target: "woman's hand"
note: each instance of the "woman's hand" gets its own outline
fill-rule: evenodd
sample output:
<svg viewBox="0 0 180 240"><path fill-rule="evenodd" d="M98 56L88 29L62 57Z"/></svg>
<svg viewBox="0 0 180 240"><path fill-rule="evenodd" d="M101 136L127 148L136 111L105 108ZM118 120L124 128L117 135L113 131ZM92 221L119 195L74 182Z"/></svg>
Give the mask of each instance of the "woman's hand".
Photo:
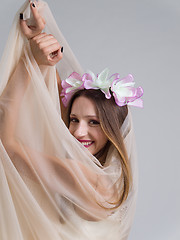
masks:
<svg viewBox="0 0 180 240"><path fill-rule="evenodd" d="M28 39L30 39L36 36L41 33L45 26L45 21L43 17L38 13L38 10L36 6L37 3L35 2L31 2L33 3L30 3L31 10L34 18L34 25L32 26L28 26L26 21L24 20L23 19L23 15L21 12L20 17L20 23L21 29L23 33L27 38Z"/></svg>
<svg viewBox="0 0 180 240"><path fill-rule="evenodd" d="M30 44L33 55L38 65L46 65L53 66L62 59L63 56L62 51L63 53L63 49L58 42L52 35L44 33L40 33L40 34L31 39L30 40Z"/></svg>
<svg viewBox="0 0 180 240"><path fill-rule="evenodd" d="M32 52L35 59L38 65L45 65L54 66L57 62L61 60L62 56L63 49L55 38L51 35L49 35L45 33L41 33L45 26L45 21L42 16L38 13L38 10L36 5L39 4L36 2L32 2L34 3L30 3L31 10L34 18L34 25L32 26L28 26L26 21L22 19L24 15L20 14L20 19L21 17L20 23L21 29L24 35L29 39Z"/></svg>

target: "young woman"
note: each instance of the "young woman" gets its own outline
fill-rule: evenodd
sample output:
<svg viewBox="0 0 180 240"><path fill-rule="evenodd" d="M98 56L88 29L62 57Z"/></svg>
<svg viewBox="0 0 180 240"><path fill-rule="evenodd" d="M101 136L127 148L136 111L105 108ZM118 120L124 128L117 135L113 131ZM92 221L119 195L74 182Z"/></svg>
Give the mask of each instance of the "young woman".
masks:
<svg viewBox="0 0 180 240"><path fill-rule="evenodd" d="M47 6L44 2L30 4L35 21L34 25L27 28L26 24L30 22L21 21L21 27L29 42L24 37L19 28L19 20L17 19L8 43L12 46L10 55L7 51L4 57L5 71L2 65L0 71L1 75L0 118L1 123L0 127L1 143L0 150L1 160L0 164L1 178L1 195L0 204L2 211L0 217L1 230L0 237L4 239L39 239L48 240L71 239L86 240L117 239L125 240L128 236L132 222L135 206L137 190L137 175L133 134L131 119L127 104L121 106L113 79L117 81L117 86L119 82L118 74L109 79L107 70L103 71L97 78L92 73L82 74L82 70L58 29ZM61 58L59 69L59 75L62 80L62 102L68 103L67 119L67 128L61 118L61 112L64 113L64 108L60 105L57 82L60 82L54 66ZM25 3L20 11L23 15L23 19L28 17L28 10L29 4ZM55 36L40 33L46 21L47 29ZM89 85L94 80L103 80L101 86ZM62 45L66 49L62 59ZM123 80L125 84L130 80L130 76ZM44 18L39 15L37 9L41 12Z"/></svg>

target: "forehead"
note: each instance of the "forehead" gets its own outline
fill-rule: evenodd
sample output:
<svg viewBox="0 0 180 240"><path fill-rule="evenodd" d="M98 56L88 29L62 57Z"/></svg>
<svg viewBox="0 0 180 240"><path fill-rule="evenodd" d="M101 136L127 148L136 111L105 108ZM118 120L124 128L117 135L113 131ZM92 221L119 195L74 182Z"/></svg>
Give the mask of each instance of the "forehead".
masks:
<svg viewBox="0 0 180 240"><path fill-rule="evenodd" d="M97 117L97 109L93 101L83 96L79 96L81 97L76 98L74 102L73 103L71 111L71 114L80 115L96 115Z"/></svg>

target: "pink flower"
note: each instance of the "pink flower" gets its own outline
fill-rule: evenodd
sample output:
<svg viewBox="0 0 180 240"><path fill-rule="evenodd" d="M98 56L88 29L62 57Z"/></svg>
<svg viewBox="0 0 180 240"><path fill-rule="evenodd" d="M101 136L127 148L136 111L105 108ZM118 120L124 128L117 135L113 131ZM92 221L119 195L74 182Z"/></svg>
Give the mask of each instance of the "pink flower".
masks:
<svg viewBox="0 0 180 240"><path fill-rule="evenodd" d="M77 90L84 89L84 83L81 79L81 78L80 74L79 74L75 72L73 72L66 80L62 80L62 82L61 84L63 89L61 93L61 96L65 96L62 99L63 104L67 107L68 103L73 95Z"/></svg>
<svg viewBox="0 0 180 240"><path fill-rule="evenodd" d="M143 90L141 87L135 88L134 89L134 84L135 84L133 76L129 74L129 75L121 79L120 78L120 74L116 73L109 77L109 69L105 68L100 74L96 76L93 72L89 71L86 73L81 77L78 73L74 72L65 80L62 81L62 87L63 89L61 94L63 103L66 106L75 92L81 89L99 89L104 93L106 98L110 99L113 94L115 101L118 106L131 105L138 107L143 107L143 102L141 98L143 94Z"/></svg>
<svg viewBox="0 0 180 240"><path fill-rule="evenodd" d="M122 79L118 79L114 80L111 86L111 90L115 99L115 101L118 106L122 106L127 105L125 104L132 105L138 107L143 107L143 102L140 98L143 94L143 90L141 87L135 88L134 87L134 80L133 76L129 74L128 76Z"/></svg>

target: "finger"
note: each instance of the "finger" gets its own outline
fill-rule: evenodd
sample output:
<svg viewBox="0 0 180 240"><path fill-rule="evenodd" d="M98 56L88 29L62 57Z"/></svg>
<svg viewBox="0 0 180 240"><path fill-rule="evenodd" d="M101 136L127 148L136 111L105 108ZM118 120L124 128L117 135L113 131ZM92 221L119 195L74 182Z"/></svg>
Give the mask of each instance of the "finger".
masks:
<svg viewBox="0 0 180 240"><path fill-rule="evenodd" d="M36 27L40 29L41 30L43 30L44 29L45 21L41 15L40 15L36 6L36 3L34 2L30 4L32 13L35 21L36 23Z"/></svg>
<svg viewBox="0 0 180 240"><path fill-rule="evenodd" d="M30 40L30 44L33 46L37 46L37 48L38 48L44 52L46 48L51 46L51 45L59 42L51 35L43 34L39 34L42 36L37 36L33 38Z"/></svg>
<svg viewBox="0 0 180 240"><path fill-rule="evenodd" d="M63 56L63 47L60 47L59 49L51 54L53 59L59 59L60 60Z"/></svg>
<svg viewBox="0 0 180 240"><path fill-rule="evenodd" d="M50 65L54 65L58 63L63 57L62 53L61 55L58 55L49 60L49 62L52 64Z"/></svg>
<svg viewBox="0 0 180 240"><path fill-rule="evenodd" d="M58 61L62 59L63 55L63 53L61 49L63 48L60 48L57 52L56 56L54 57L53 58L54 61Z"/></svg>
<svg viewBox="0 0 180 240"><path fill-rule="evenodd" d="M57 50L59 51L57 52L53 55L51 56L50 54L49 57L46 59L48 60L48 64L52 66L54 66L56 64L62 59L63 55L61 52L61 50Z"/></svg>
<svg viewBox="0 0 180 240"><path fill-rule="evenodd" d="M38 44L40 49L47 49L48 47L51 48L52 46L53 50L52 48L52 52L54 49L53 47L56 45L59 46L59 44L56 39L52 39L54 38L50 39L46 41L42 41ZM57 48L56 50L58 50Z"/></svg>
<svg viewBox="0 0 180 240"><path fill-rule="evenodd" d="M20 20L20 25L21 29L25 36L29 36L31 33L31 31L27 25L26 21L21 19Z"/></svg>
<svg viewBox="0 0 180 240"><path fill-rule="evenodd" d="M44 33L39 33L39 34L32 38L32 40L38 41L43 38L47 35L49 34L42 32Z"/></svg>
<svg viewBox="0 0 180 240"><path fill-rule="evenodd" d="M54 35L44 34L46 35L41 35L41 36L35 39L36 38L32 38L36 40L36 43L41 43L49 41L52 42L59 42L52 36Z"/></svg>
<svg viewBox="0 0 180 240"><path fill-rule="evenodd" d="M46 55L49 54L50 54L59 50L60 48L61 50L61 47L57 41L56 43L54 43L44 48L43 50Z"/></svg>
<svg viewBox="0 0 180 240"><path fill-rule="evenodd" d="M33 37L38 34L39 34L39 29L38 32L35 28L35 30L30 28L27 24L28 23L24 20L20 19L20 26L22 31L25 36L29 39Z"/></svg>
<svg viewBox="0 0 180 240"><path fill-rule="evenodd" d="M41 16L41 20L42 20L45 26L46 22L45 19ZM38 7L39 3L38 4L38 0L35 0L35 6Z"/></svg>
<svg viewBox="0 0 180 240"><path fill-rule="evenodd" d="M32 42L30 43L32 47L32 48L36 48L37 50L42 52L43 54L47 56L48 55L52 53L53 52L57 51L60 47L59 43L54 39L50 39L50 40L43 42L38 43L34 42Z"/></svg>

